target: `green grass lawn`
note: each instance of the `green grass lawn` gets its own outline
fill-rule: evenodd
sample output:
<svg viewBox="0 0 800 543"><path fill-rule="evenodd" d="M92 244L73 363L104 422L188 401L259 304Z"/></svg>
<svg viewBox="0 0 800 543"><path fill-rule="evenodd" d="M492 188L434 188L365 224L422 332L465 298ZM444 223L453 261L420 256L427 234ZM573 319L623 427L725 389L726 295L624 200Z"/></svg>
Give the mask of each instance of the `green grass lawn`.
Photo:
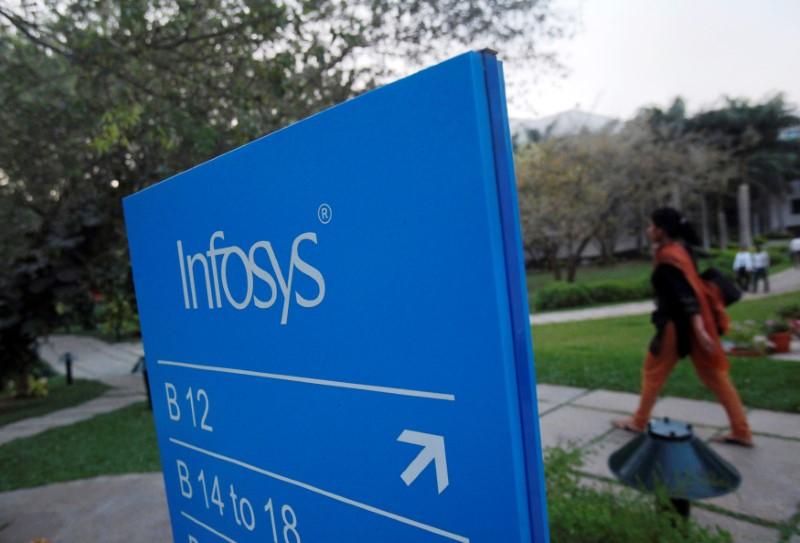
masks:
<svg viewBox="0 0 800 543"><path fill-rule="evenodd" d="M99 475L154 471L161 470L157 448L155 430L151 413L147 409L146 403L141 403L68 426L52 429L32 437L15 440L0 447L0 491L91 477Z"/></svg>
<svg viewBox="0 0 800 543"><path fill-rule="evenodd" d="M533 331L537 382L634 392L639 392L641 367L653 329L648 315L628 317L534 326ZM759 356L758 358L731 358L731 374L745 404L750 407L796 412L800 412L800 362L782 362ZM700 382L693 371L691 363L688 358L677 365L662 394L692 398L713 400L713 396ZM779 306L789 303L800 303L800 292L765 299L741 302L729 308L733 320L755 319L762 320L772 317Z"/></svg>
<svg viewBox="0 0 800 543"><path fill-rule="evenodd" d="M53 411L77 405L95 398L101 395L109 388L105 385L96 381L76 379L72 385L66 385L64 376L57 376L48 379L49 395L43 398L30 398L20 399L12 398L7 395L0 396L0 427L26 418L44 415Z"/></svg>

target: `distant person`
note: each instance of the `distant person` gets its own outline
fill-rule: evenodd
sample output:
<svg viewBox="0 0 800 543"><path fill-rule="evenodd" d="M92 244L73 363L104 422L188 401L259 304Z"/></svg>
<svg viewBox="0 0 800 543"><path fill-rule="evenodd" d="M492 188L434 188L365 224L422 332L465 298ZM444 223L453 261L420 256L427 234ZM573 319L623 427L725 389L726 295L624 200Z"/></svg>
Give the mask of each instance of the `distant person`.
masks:
<svg viewBox="0 0 800 543"><path fill-rule="evenodd" d="M651 278L656 300L656 309L651 317L656 330L644 362L639 407L633 417L614 421L615 427L635 432L644 432L659 392L679 359L689 355L699 378L715 395L726 411L731 427L731 433L717 437L715 441L749 447L753 445L751 432L740 397L729 376L729 363L720 343L715 307L697 271L691 248L700 242L694 230L676 209L662 208L653 211L647 233L653 245L654 259Z"/></svg>
<svg viewBox="0 0 800 543"><path fill-rule="evenodd" d="M747 291L750 283L750 276L753 269L753 262L752 255L748 249L742 246L734 258L733 269L735 273L737 284L742 291Z"/></svg>
<svg viewBox="0 0 800 543"><path fill-rule="evenodd" d="M800 267L800 237L795 237L790 241L790 245L789 247L795 269Z"/></svg>
<svg viewBox="0 0 800 543"><path fill-rule="evenodd" d="M769 286L768 269L770 265L769 255L766 250L762 250L761 245L757 244L755 246L756 251L752 258L753 262L752 290L755 294L758 290L758 286L759 280L763 280L764 284L764 292L769 292Z"/></svg>

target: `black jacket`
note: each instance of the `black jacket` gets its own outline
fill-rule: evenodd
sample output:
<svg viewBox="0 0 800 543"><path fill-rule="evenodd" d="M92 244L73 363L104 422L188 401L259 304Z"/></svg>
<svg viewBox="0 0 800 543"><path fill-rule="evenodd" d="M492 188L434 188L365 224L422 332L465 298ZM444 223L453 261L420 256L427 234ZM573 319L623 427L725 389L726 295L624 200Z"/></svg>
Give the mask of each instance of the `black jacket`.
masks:
<svg viewBox="0 0 800 543"><path fill-rule="evenodd" d="M668 264L660 264L654 270L651 277L651 281L655 295L656 309L653 313L651 319L657 330L655 336L650 345L650 350L655 356L660 349L664 329L671 320L675 325L678 345L678 353L681 358L688 355L691 349L691 324L692 316L700 312L700 307L694 291L682 272L677 268Z"/></svg>

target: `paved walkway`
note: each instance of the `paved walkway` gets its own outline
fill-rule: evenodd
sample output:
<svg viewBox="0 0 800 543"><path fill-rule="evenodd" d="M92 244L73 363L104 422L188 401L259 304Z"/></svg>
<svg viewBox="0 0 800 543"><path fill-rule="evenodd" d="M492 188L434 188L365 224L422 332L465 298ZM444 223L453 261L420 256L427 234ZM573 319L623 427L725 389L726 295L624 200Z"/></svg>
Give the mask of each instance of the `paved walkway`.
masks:
<svg viewBox="0 0 800 543"><path fill-rule="evenodd" d="M54 335L46 339L40 346L38 352L40 357L47 362L59 373L65 373L65 367L59 358L66 352L70 352L73 356L73 375L77 377L98 380L114 386L118 383L118 377L130 374L132 368L143 354L143 348L141 342L125 342L110 344L91 336L73 335Z"/></svg>
<svg viewBox="0 0 800 543"><path fill-rule="evenodd" d="M8 492L0 494L0 543L29 543L45 537L51 543L159 543L172 541L172 537L162 477L161 473L106 476Z"/></svg>
<svg viewBox="0 0 800 543"><path fill-rule="evenodd" d="M54 543L93 541L140 543L171 540L162 476L157 473L102 477L4 493L0 493L0 542L27 542L39 537L47 537ZM709 526L719 526L733 533L735 543L800 542L800 415L753 409L747 412L756 434L756 448L748 449L712 444L713 448L737 467L743 476L743 483L736 493L702 502L693 509L692 517ZM592 478L613 479L607 465L608 455L632 438L631 434L610 428L610 421L635 409L639 397L635 394L551 385L538 385L543 446L565 445L581 447L587 454L583 472ZM717 403L668 397L660 400L655 409L655 416L666 415L693 423L698 436L707 439L724 431L727 423L723 410ZM796 530L792 539L781 539L781 531ZM703 508L703 503L716 509Z"/></svg>
<svg viewBox="0 0 800 543"><path fill-rule="evenodd" d="M703 501L692 512L693 517L709 525L718 525L732 533L736 543L768 543L781 541L780 529L793 528L800 543L800 423L800 415L751 408L747 413L755 435L756 448L750 449L712 444L712 448L737 467L742 476L742 484L737 492L721 497ZM566 445L583 448L588 454L582 471L591 476L614 480L607 464L609 455L632 438L632 433L609 428L611 420L633 412L638 403L638 394L550 385L538 385L543 447ZM696 434L705 440L726 431L727 419L721 406L713 402L668 397L658 400L653 416L667 416L692 423ZM702 508L703 503L718 508L721 513Z"/></svg>
<svg viewBox="0 0 800 543"><path fill-rule="evenodd" d="M98 339L86 336L63 335L50 337L39 349L40 357L46 361L57 371L63 374L66 368L59 360L62 353L69 351L75 356L73 375L77 378L87 378L99 380L113 388L100 397L77 406L61 410L41 416L25 419L0 428L0 445L19 438L28 437L49 429L71 424L145 400L146 394L141 374L132 374L131 369L142 354L141 343L108 344Z"/></svg>
<svg viewBox="0 0 800 543"><path fill-rule="evenodd" d="M530 316L530 324L543 324L600 319L604 318L646 314L652 312L654 308L653 301L644 301L618 304L591 308L554 311L537 313ZM767 294L745 294L745 299L757 299L774 296L794 291L800 290L800 270L792 268L775 274L770 279L771 292Z"/></svg>

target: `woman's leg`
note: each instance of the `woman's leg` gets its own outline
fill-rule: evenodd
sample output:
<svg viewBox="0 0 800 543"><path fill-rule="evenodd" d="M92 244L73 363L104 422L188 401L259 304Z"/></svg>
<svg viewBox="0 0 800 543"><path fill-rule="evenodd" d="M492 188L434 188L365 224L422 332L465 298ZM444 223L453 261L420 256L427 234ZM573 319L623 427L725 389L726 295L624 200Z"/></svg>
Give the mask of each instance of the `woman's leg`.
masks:
<svg viewBox="0 0 800 543"><path fill-rule="evenodd" d="M752 441L752 436L742 402L736 389L730 378L726 358L723 364L714 362L714 358L720 357L725 358L724 352L720 351L711 355L703 351L697 346L693 344L691 355L695 370L701 380L715 395L724 408L729 418L733 439L749 445Z"/></svg>
<svg viewBox="0 0 800 543"><path fill-rule="evenodd" d="M654 355L649 350L643 366L641 392L639 406L632 420L634 426L638 429L644 429L649 421L652 410L657 400L660 391L678 361L677 338L674 324L670 321L663 331L658 353Z"/></svg>

